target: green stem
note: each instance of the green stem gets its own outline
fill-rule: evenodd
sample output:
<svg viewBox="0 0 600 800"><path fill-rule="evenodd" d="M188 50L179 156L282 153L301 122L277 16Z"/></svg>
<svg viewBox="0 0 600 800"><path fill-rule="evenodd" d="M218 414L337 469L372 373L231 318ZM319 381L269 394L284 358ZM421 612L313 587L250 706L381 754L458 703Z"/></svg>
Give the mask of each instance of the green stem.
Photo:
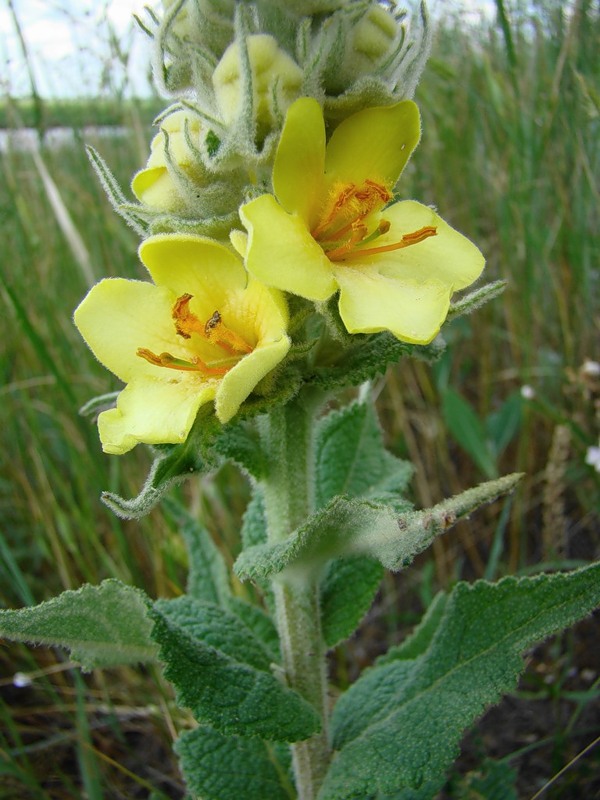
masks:
<svg viewBox="0 0 600 800"><path fill-rule="evenodd" d="M329 708L327 691L326 650L321 630L318 576L304 575L300 578L280 577L272 582L276 605L276 621L280 637L283 665L288 684L316 709L322 720L322 729L310 739L292 744L293 765L299 800L315 800L329 764L328 725ZM314 510L314 479L313 438L315 414L319 399L315 396L303 395L293 403L272 411L262 421L263 442L271 462L269 475L263 486L269 539L272 543L281 541L306 520Z"/></svg>

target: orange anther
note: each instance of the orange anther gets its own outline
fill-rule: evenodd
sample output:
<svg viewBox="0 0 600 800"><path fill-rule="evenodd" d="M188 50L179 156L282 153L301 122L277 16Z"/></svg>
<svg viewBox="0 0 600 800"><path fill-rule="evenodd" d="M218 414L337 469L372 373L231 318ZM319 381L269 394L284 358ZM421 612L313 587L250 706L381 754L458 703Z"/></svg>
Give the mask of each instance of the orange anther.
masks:
<svg viewBox="0 0 600 800"><path fill-rule="evenodd" d="M191 312L189 308L189 304L193 296L190 294L184 294L177 299L172 310L172 315L177 333L184 338L189 339L192 333L200 333L202 336L202 325L198 317Z"/></svg>

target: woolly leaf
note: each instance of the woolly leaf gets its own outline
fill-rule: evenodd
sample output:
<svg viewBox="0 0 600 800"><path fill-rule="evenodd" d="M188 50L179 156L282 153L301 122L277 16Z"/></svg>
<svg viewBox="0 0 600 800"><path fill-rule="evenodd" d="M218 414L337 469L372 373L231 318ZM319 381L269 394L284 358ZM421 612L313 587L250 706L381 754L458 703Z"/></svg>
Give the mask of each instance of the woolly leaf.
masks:
<svg viewBox="0 0 600 800"><path fill-rule="evenodd" d="M336 559L329 564L321 585L321 609L323 637L328 647L332 648L350 636L355 630L371 606L384 574L383 568L379 562L365 557L356 557L348 559Z"/></svg>
<svg viewBox="0 0 600 800"><path fill-rule="evenodd" d="M327 390L354 385L359 385L384 373L389 365L398 362L403 356L413 356L428 361L434 361L443 353L444 345L438 339L428 345L418 346L399 341L389 333L385 332L365 337L353 336L356 344L343 351L343 356L336 363L316 368L310 380Z"/></svg>
<svg viewBox="0 0 600 800"><path fill-rule="evenodd" d="M507 286L507 281L499 280L490 283L478 288L451 304L447 317L448 321L460 316L471 313L502 294Z"/></svg>
<svg viewBox="0 0 600 800"><path fill-rule="evenodd" d="M414 630L400 645L390 648L386 654L377 659L377 666L396 660L409 660L417 657L427 650L443 616L446 607L447 595L440 591L433 599L419 624Z"/></svg>
<svg viewBox="0 0 600 800"><path fill-rule="evenodd" d="M262 450L257 432L246 423L226 426L216 443L216 449L224 458L232 460L256 479L264 477L267 467L267 460Z"/></svg>
<svg viewBox="0 0 600 800"><path fill-rule="evenodd" d="M403 462L385 450L383 443L383 435L373 405L369 402L357 402L326 416L320 423L316 434L317 492L317 506L321 507L337 495L345 494L355 497L376 497L394 492L398 493L405 490L413 471L412 466L407 462Z"/></svg>
<svg viewBox="0 0 600 800"><path fill-rule="evenodd" d="M445 532L460 519L469 515L477 508L512 490L520 478L519 474L513 474L466 491L427 510L398 513L393 506L340 496L336 497L281 543L260 545L244 550L233 567L240 578L261 579L286 570L315 571L330 559L342 556L366 555L380 561L383 566L392 570L398 570L407 566L417 554L429 546L436 536Z"/></svg>
<svg viewBox="0 0 600 800"><path fill-rule="evenodd" d="M240 621L246 626L261 643L273 663L279 662L281 657L277 630L271 617L259 607L232 596L227 603L228 610L237 616Z"/></svg>
<svg viewBox="0 0 600 800"><path fill-rule="evenodd" d="M376 792L386 795L436 784L456 756L463 731L491 704L497 702L502 694L514 688L523 669L522 652L538 642L583 618L600 604L600 563L569 573L548 574L524 578L508 577L495 584L479 581L472 585L460 582L448 597L441 620L427 648L414 659L399 659L380 664L367 671L338 702L332 720L333 747L339 751L330 768L319 796L320 800L346 800L371 796Z"/></svg>
<svg viewBox="0 0 600 800"><path fill-rule="evenodd" d="M102 501L117 515L126 519L140 518L149 512L161 499L174 482L183 480L191 475L208 471L217 466L218 461L210 448L221 429L221 425L214 415L214 410L210 404L201 407L191 430L185 442L177 445L161 445L153 448L156 456L145 484L138 496L132 499L125 499L111 492L103 492Z"/></svg>
<svg viewBox="0 0 600 800"><path fill-rule="evenodd" d="M241 534L242 541L245 548L262 544L267 541L267 523L262 493L259 487L255 487L250 501L243 516Z"/></svg>
<svg viewBox="0 0 600 800"><path fill-rule="evenodd" d="M165 663L165 676L175 687L178 703L189 708L199 722L209 724L225 734L234 734L248 737L255 736L277 741L294 741L307 738L319 729L320 722L316 711L294 691L285 687L270 671L270 654L248 628L233 616L216 607L184 597L174 601L158 601L152 613L155 623L152 636L160 644L160 659Z"/></svg>
<svg viewBox="0 0 600 800"><path fill-rule="evenodd" d="M152 622L149 615L150 601L142 591L112 579L102 582L99 586L85 585L76 591L66 591L57 597L33 607L0 611L0 636L15 641L63 647L71 651L72 658L80 663L85 670L156 660L157 650L150 636Z"/></svg>
<svg viewBox="0 0 600 800"><path fill-rule="evenodd" d="M242 522L241 537L244 549L246 549L267 544L267 523L263 497L261 489L257 484L254 488L253 494L244 514ZM257 577L255 582L259 585L268 608L275 614L275 602L270 581L266 579L261 579Z"/></svg>
<svg viewBox="0 0 600 800"><path fill-rule="evenodd" d="M275 370L264 378L251 396L244 402L234 420L224 426L216 419L212 404L206 404L200 408L193 426L185 442L177 445L166 444L153 447L155 459L143 489L135 498L127 499L110 492L103 492L102 500L115 514L126 519L140 518L149 512L162 498L167 490L175 483L193 475L210 471L216 468L223 461L222 448L226 457L238 459L245 469L261 474L264 465L262 455L250 452L251 446L247 439L242 446L240 433L233 430L242 422L286 402L297 392L300 379L293 365L285 369ZM264 394L258 394L259 387Z"/></svg>
<svg viewBox="0 0 600 800"><path fill-rule="evenodd" d="M231 592L228 569L224 559L209 533L199 520L194 519L185 508L169 498L165 503L166 510L172 515L180 530L186 543L189 559L189 571L187 589L188 594L198 600L223 606L227 605Z"/></svg>
<svg viewBox="0 0 600 800"><path fill-rule="evenodd" d="M282 751L281 746L269 744L261 741L233 736L225 736L206 725L183 734L175 744L175 751L180 759L182 771L188 788L193 795L208 800L267 800L289 800L291 794L286 772L289 764L278 764L277 755Z"/></svg>
<svg viewBox="0 0 600 800"><path fill-rule="evenodd" d="M95 149L88 145L86 149L89 160L108 198L116 212L122 216L125 220L139 236L144 237L148 234L142 218L136 213L137 209L129 204L119 185L105 161Z"/></svg>
<svg viewBox="0 0 600 800"><path fill-rule="evenodd" d="M270 656L260 640L233 614L213 604L198 601L188 595L185 595L173 600L157 600L153 608L166 617L168 621L183 631L193 640L218 651L228 658L247 664L258 670L269 671L271 660Z"/></svg>

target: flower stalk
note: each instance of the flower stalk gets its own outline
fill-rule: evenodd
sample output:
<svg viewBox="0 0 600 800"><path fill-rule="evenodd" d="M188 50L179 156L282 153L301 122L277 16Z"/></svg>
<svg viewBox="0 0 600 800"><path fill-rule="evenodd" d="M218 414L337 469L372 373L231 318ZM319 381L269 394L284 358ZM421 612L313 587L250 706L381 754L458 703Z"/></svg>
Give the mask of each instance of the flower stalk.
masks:
<svg viewBox="0 0 600 800"><path fill-rule="evenodd" d="M319 574L298 574L285 572L274 580L272 585L276 607L276 623L280 640L283 667L287 684L315 708L321 718L322 729L309 739L292 744L292 757L298 800L315 800L326 773L331 755L328 739L329 700L327 688L326 649L322 633L319 594ZM276 409L260 420L263 445L270 458L270 468L263 487L269 542L282 542L314 512L314 480L312 474L315 415L321 404L321 394L306 392L290 404Z"/></svg>

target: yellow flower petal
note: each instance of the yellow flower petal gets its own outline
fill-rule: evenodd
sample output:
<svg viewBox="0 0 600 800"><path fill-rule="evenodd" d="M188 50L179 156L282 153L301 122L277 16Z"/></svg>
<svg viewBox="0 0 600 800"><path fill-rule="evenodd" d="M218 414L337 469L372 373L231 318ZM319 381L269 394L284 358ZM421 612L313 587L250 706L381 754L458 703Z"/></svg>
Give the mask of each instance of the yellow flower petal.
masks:
<svg viewBox="0 0 600 800"><path fill-rule="evenodd" d="M388 329L401 340L424 345L434 338L445 319L453 292L469 285L479 277L484 265L483 256L472 242L452 228L430 208L413 201L403 201L383 211L383 218L391 223L389 231L364 247L384 247L399 242L403 236L423 228L434 227L437 234L415 244L399 249L361 257L359 247L346 262L338 262L334 270L336 279L340 287L340 314L350 333L370 333Z"/></svg>
<svg viewBox="0 0 600 800"><path fill-rule="evenodd" d="M217 386L215 382L201 386L183 382L171 383L157 380L148 379L132 382L119 394L117 408L103 412L98 419L99 432L104 452L119 455L131 450L139 442L151 444L184 442L192 426L200 406L210 401L216 396Z"/></svg>
<svg viewBox="0 0 600 800"><path fill-rule="evenodd" d="M248 275L248 283L245 289L231 293L224 308L224 314L229 310L230 316L235 318L241 329L240 333L246 336L248 340L253 338L257 341L273 341L279 339L282 331L286 329L289 321L289 313L283 293L276 289L267 288L264 284Z"/></svg>
<svg viewBox="0 0 600 800"><path fill-rule="evenodd" d="M234 248L243 259L247 251L248 237L246 232L235 229L234 228L230 233L230 240Z"/></svg>
<svg viewBox="0 0 600 800"><path fill-rule="evenodd" d="M286 211L299 214L311 229L316 224L323 188L325 157L325 126L322 111L317 101L311 98L300 98L289 108L276 154L273 172L273 187L278 200Z"/></svg>
<svg viewBox="0 0 600 800"><path fill-rule="evenodd" d="M305 223L299 216L286 213L271 195L263 195L241 207L240 216L248 232L248 246L246 265L249 272L267 285L299 295L313 301L324 301L334 292L336 287L330 263L322 249L312 237Z"/></svg>
<svg viewBox="0 0 600 800"><path fill-rule="evenodd" d="M343 321L349 333L373 333L389 330L400 340L418 344L427 344L436 336L447 314L451 290L447 285L435 281L422 282L410 277L403 279L383 274L374 266L360 268L340 267L335 270L340 289L339 311Z"/></svg>
<svg viewBox="0 0 600 800"><path fill-rule="evenodd" d="M159 353L170 348L175 356L185 357L184 351L173 352L174 341L171 309L176 297L166 287L158 287L148 283L117 278L111 278L102 281L91 289L74 313L74 322L98 360L121 380L126 383L135 375L154 376L156 368L136 355L138 347L145 347Z"/></svg>
<svg viewBox="0 0 600 800"><path fill-rule="evenodd" d="M403 235L415 232L422 228L431 226L436 228L437 234L417 244L395 251L383 253L365 258L364 263L371 264L377 263L381 272L386 270L402 278L406 277L420 281L434 281L447 285L452 292L469 286L481 275L486 260L479 249L467 238L449 225L429 207L414 201L402 201L391 206L382 213L382 217L391 223L389 231L372 243L376 246L384 246L399 241ZM355 256L350 263L354 266L364 261L359 256L361 248L357 248Z"/></svg>
<svg viewBox="0 0 600 800"><path fill-rule="evenodd" d="M226 292L245 287L248 277L238 256L225 246L207 238L189 234L160 234L146 239L139 248L139 255L156 284L167 286L177 296L187 293L201 297L208 310L211 306L218 309Z"/></svg>
<svg viewBox="0 0 600 800"><path fill-rule="evenodd" d="M404 167L420 138L420 120L418 108L412 101L407 100L390 106L365 109L347 118L335 129L327 146L325 168L328 180L352 183L360 185L367 180L379 181L389 189L395 185Z"/></svg>
<svg viewBox="0 0 600 800"><path fill-rule="evenodd" d="M228 422L238 411L242 402L246 399L258 382L276 367L286 355L290 347L290 339L284 335L277 341L258 346L254 351L243 359L224 376L217 391L215 402L215 409L218 419L223 423Z"/></svg>

